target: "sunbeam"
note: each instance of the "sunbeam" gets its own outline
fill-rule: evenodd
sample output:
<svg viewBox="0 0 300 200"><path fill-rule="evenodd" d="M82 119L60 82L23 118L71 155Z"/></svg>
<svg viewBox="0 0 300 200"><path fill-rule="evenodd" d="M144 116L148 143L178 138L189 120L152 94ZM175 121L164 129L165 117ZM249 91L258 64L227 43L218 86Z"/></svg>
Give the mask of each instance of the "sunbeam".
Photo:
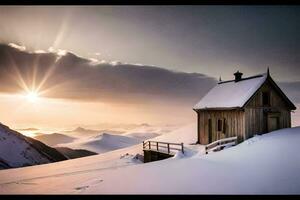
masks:
<svg viewBox="0 0 300 200"><path fill-rule="evenodd" d="M22 90L29 91L29 89L20 72L20 71L13 58L8 54L8 57L10 60L12 68L14 71L14 73L9 75L12 76L12 77L16 82Z"/></svg>
<svg viewBox="0 0 300 200"><path fill-rule="evenodd" d="M54 51L55 52L57 48L65 37L66 32L67 32L72 14L71 11L67 10L69 11L67 12L62 20L62 22L60 28L54 41L52 47L48 48L52 50L48 50L50 51ZM60 58L64 55L66 51L62 50L58 50L58 52L56 52L57 57L55 63L50 67L49 68L45 74L37 87L38 92L41 89L54 72L56 68L57 65L56 64Z"/></svg>

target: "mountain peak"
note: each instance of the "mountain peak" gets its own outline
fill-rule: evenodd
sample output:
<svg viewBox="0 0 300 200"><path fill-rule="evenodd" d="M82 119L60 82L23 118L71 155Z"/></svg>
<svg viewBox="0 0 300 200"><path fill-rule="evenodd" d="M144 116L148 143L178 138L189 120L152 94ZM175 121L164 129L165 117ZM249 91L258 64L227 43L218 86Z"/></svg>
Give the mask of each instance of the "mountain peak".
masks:
<svg viewBox="0 0 300 200"><path fill-rule="evenodd" d="M85 131L86 129L79 126L80 127L78 127L75 129L73 130L76 132Z"/></svg>

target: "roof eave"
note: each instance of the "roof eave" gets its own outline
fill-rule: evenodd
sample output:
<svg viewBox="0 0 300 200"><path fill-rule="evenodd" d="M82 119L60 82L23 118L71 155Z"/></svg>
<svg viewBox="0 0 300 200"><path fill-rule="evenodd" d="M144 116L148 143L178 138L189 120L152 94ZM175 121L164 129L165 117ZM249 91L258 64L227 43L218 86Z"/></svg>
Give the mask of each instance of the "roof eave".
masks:
<svg viewBox="0 0 300 200"><path fill-rule="evenodd" d="M208 108L197 108L199 109L193 108L193 110L197 112L197 111L212 110L217 110L215 111L220 110L220 111L227 110L241 110L244 108L242 107L212 107Z"/></svg>

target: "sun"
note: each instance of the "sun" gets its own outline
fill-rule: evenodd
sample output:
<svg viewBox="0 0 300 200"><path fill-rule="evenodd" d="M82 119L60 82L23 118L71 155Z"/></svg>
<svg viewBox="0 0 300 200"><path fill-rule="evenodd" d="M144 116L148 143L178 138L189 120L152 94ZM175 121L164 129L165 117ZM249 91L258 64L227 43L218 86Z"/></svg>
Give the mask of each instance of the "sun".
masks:
<svg viewBox="0 0 300 200"><path fill-rule="evenodd" d="M37 101L39 96L37 92L31 91L26 94L26 98L28 101L33 103Z"/></svg>

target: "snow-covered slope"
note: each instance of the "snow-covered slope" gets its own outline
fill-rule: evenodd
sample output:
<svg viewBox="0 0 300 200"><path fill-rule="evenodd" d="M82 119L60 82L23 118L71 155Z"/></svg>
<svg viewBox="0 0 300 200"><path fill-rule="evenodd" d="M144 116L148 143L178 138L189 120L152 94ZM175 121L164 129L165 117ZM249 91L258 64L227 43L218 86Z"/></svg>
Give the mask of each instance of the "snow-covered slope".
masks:
<svg viewBox="0 0 300 200"><path fill-rule="evenodd" d="M195 123L191 123L191 124L184 126L173 131L169 133L165 134L162 135L152 139L156 141L161 141L177 143L183 143L186 145L188 145L196 142L197 140L197 124Z"/></svg>
<svg viewBox="0 0 300 200"><path fill-rule="evenodd" d="M46 134L35 136L34 138L50 146L54 146L58 144L68 143L73 142L77 138L66 135L58 133L54 133L50 134Z"/></svg>
<svg viewBox="0 0 300 200"><path fill-rule="evenodd" d="M19 167L33 165L48 163L55 161L61 161L67 158L56 150L38 141L31 138L25 136L17 132L2 124L0 124L0 168L15 167Z"/></svg>
<svg viewBox="0 0 300 200"><path fill-rule="evenodd" d="M260 136L256 136L234 147L206 155L201 153L183 155L177 154L174 158L143 164L134 164L132 155L142 151L140 144L104 154L44 165L24 168L0 171L0 190L1 194L24 193L47 194L52 193L87 194L300 194L300 156L298 148L300 141L300 127L279 130ZM165 135L164 140L175 138L180 139L183 133L190 136L194 134L187 131L195 129L186 127L186 130L171 132L169 136Z"/></svg>

